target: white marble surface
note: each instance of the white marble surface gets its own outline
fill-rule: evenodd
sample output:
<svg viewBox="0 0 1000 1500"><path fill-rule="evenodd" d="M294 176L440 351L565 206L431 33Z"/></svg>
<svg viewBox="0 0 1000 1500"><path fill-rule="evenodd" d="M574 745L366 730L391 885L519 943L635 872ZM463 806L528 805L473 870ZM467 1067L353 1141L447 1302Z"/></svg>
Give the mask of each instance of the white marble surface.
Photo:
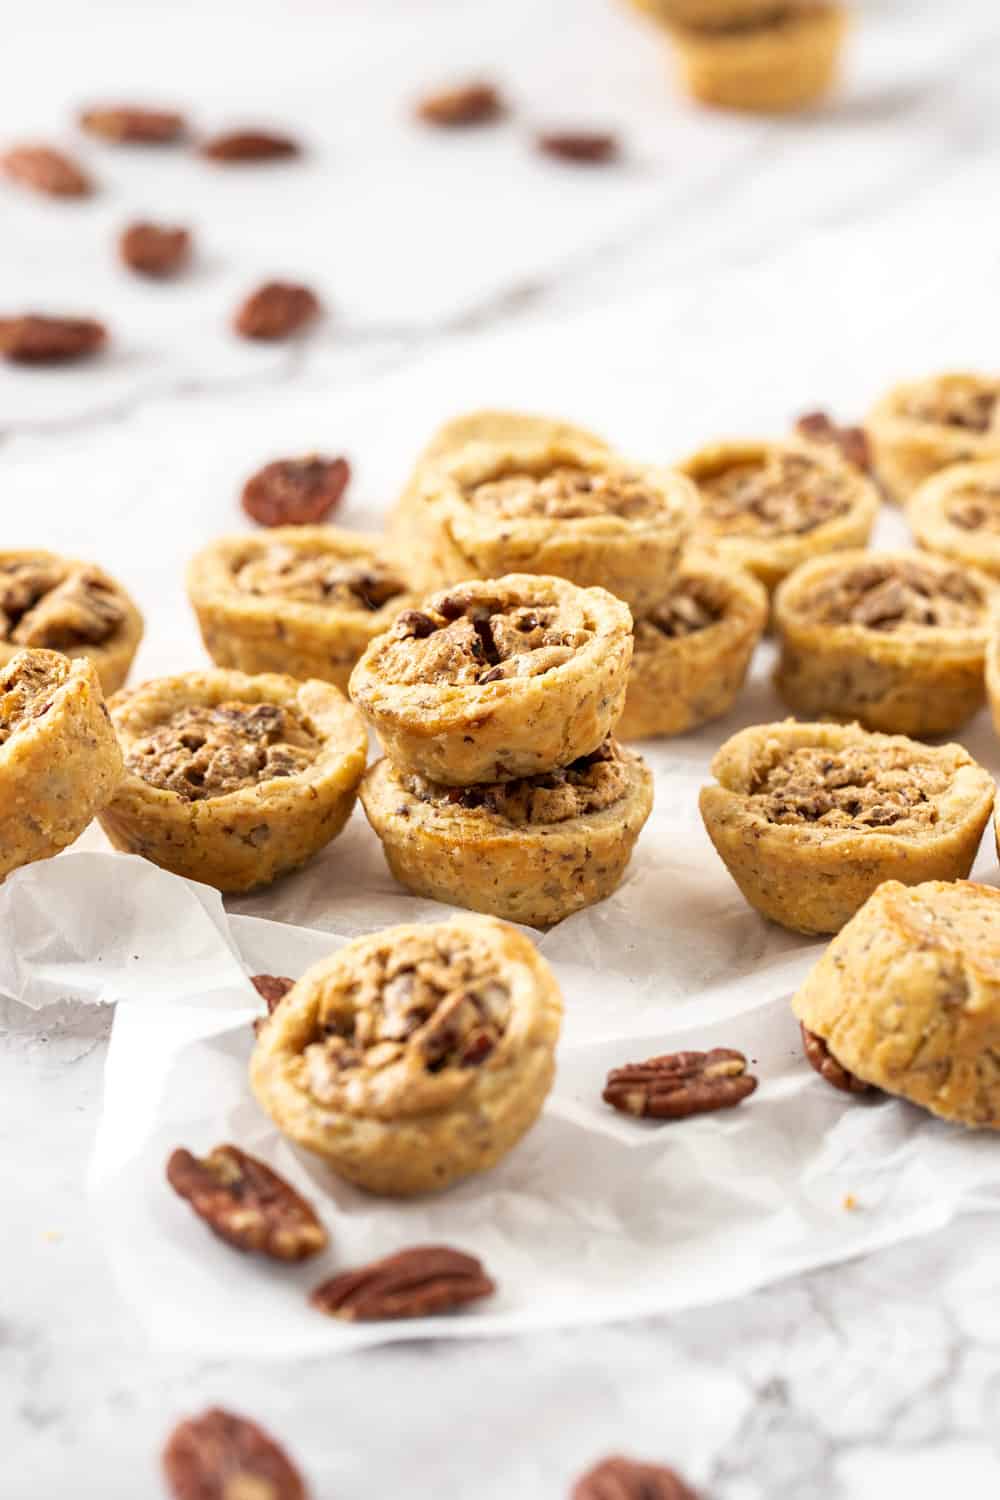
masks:
<svg viewBox="0 0 1000 1500"><path fill-rule="evenodd" d="M821 401L853 416L893 377L952 364L996 364L996 94L1000 25L993 0L873 0L864 10L844 91L812 118L768 123L695 113L670 93L656 43L610 0L315 0L128 4L38 0L5 37L0 139L56 132L74 104L112 92L180 100L206 125L267 118L302 131L313 150L298 166L227 175L187 156L83 149L104 190L91 203L59 206L0 189L0 283L4 307L94 312L113 326L113 352L86 371L0 372L0 498L5 542L98 553L112 570L148 538L143 564L125 572L150 621L139 670L170 670L202 659L181 595L180 568L194 546L234 523L238 482L265 458L314 446L348 451L357 469L346 519L360 521L388 503L429 427L461 407L495 401L559 411L601 428L636 452L666 458L720 432L780 431L794 412ZM91 1016L40 1025L5 1016L0 1057L0 1160L4 1269L0 1306L0 1487L4 1500L145 1500L161 1493L154 1454L178 1415L216 1401L264 1420L300 1457L318 1500L359 1500L363 1495L555 1499L584 1464L610 1449L672 1459L715 1500L866 1500L899 1495L994 1496L1000 1487L1000 1212L984 1213L925 1239L716 1308L646 1324L469 1346L400 1346L338 1361L286 1367L201 1363L150 1355L110 1283L80 1189L100 1100L104 1021ZM291 352L244 348L228 337L225 317L245 287L275 271L314 281L332 310L318 336ZM405 102L427 83L480 69L508 84L518 112L500 131L441 140L409 125ZM145 287L116 270L108 246L116 226L142 212L192 223L201 243L196 272L178 287ZM541 161L528 148L533 122L611 123L629 148L622 167L593 173Z"/></svg>

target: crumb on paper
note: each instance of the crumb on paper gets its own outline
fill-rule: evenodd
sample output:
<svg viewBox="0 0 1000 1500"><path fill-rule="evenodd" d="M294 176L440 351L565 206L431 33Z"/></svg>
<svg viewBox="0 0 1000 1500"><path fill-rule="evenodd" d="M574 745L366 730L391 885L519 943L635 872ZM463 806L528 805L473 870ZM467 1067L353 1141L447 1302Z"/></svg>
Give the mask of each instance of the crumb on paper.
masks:
<svg viewBox="0 0 1000 1500"><path fill-rule="evenodd" d="M857 1199L853 1193L848 1193L844 1195L842 1202L842 1209L846 1212L855 1212L860 1206Z"/></svg>
<svg viewBox="0 0 1000 1500"><path fill-rule="evenodd" d="M62 1241L63 1237L62 1231L51 1229L43 1232L43 1239L49 1243L58 1243Z"/></svg>

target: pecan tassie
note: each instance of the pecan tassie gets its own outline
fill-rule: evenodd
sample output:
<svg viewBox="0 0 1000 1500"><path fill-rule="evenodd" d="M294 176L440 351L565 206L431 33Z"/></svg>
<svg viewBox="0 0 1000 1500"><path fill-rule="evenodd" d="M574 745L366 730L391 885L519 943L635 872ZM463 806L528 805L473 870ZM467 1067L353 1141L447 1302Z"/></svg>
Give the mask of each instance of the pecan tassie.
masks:
<svg viewBox="0 0 1000 1500"><path fill-rule="evenodd" d="M215 1147L208 1155L200 1159L182 1147L173 1151L165 1169L168 1182L218 1237L241 1251L260 1253L279 1261L298 1262L324 1250L329 1239L312 1205L266 1164L229 1143Z"/></svg>
<svg viewBox="0 0 1000 1500"><path fill-rule="evenodd" d="M358 1269L338 1274L317 1287L310 1297L311 1305L327 1315L346 1321L376 1321L435 1316L492 1294L496 1287L477 1258L444 1246L422 1246L401 1251Z"/></svg>
<svg viewBox="0 0 1000 1500"><path fill-rule="evenodd" d="M247 339L258 340L281 340L296 335L321 314L321 304L315 293L303 285L275 281L263 284L246 298L235 313L233 326L236 332Z"/></svg>
<svg viewBox="0 0 1000 1500"><path fill-rule="evenodd" d="M622 1456L612 1456L601 1462L579 1479L572 1490L570 1500L698 1500L697 1494L671 1468L636 1461Z"/></svg>
<svg viewBox="0 0 1000 1500"><path fill-rule="evenodd" d="M248 480L242 492L242 508L252 519L266 527L315 524L325 519L341 500L351 474L349 462L343 457L329 459L314 454L300 459L277 460L265 466Z"/></svg>
<svg viewBox="0 0 1000 1500"><path fill-rule="evenodd" d="M79 122L82 129L106 141L123 144L146 144L155 145L173 143L185 133L185 121L183 115L175 111L157 110L135 105L105 105L81 111Z"/></svg>
<svg viewBox="0 0 1000 1500"><path fill-rule="evenodd" d="M497 87L485 82L474 82L436 91L423 97L416 106L416 115L423 122L437 127L450 128L476 126L495 122L507 112Z"/></svg>
<svg viewBox="0 0 1000 1500"><path fill-rule="evenodd" d="M252 163L292 158L301 154L301 145L294 139L286 135L260 130L237 130L220 134L202 143L200 153L207 158L219 162L230 164Z"/></svg>
<svg viewBox="0 0 1000 1500"><path fill-rule="evenodd" d="M73 158L52 148L38 144L24 144L10 149L0 157L0 165L11 180L30 189L53 196L77 197L89 195L93 190L91 179Z"/></svg>
<svg viewBox="0 0 1000 1500"><path fill-rule="evenodd" d="M127 227L119 238L119 255L124 264L139 274L159 278L171 277L184 267L190 258L191 236L187 229L148 222L137 222Z"/></svg>
<svg viewBox="0 0 1000 1500"><path fill-rule="evenodd" d="M675 1119L736 1106L755 1091L758 1079L746 1072L746 1058L742 1053L730 1048L715 1048L708 1052L686 1051L654 1057L642 1063L630 1064L611 1070L602 1098L617 1110L639 1117Z"/></svg>
<svg viewBox="0 0 1000 1500"><path fill-rule="evenodd" d="M174 1500L308 1500L308 1493L299 1471L281 1448L254 1422L219 1408L211 1408L198 1417L186 1419L175 1428L166 1445L162 1461L166 1480Z"/></svg>
<svg viewBox="0 0 1000 1500"><path fill-rule="evenodd" d="M805 1025L800 1022L800 1028L804 1052L807 1060L815 1071L829 1084L840 1091L851 1093L865 1093L871 1091L872 1085L858 1078L841 1065L830 1051L827 1042L817 1034L807 1029Z"/></svg>
<svg viewBox="0 0 1000 1500"><path fill-rule="evenodd" d="M578 164L598 165L610 163L620 156L620 145L617 136L611 133L586 131L552 131L538 134L536 138L536 146L541 153L562 160Z"/></svg>
<svg viewBox="0 0 1000 1500"><path fill-rule="evenodd" d="M93 319L61 318L37 314L0 318L0 355L11 362L29 364L53 364L69 362L89 357L100 351L107 341L107 331L104 325Z"/></svg>
<svg viewBox="0 0 1000 1500"><path fill-rule="evenodd" d="M798 435L810 442L833 445L847 462L866 473L870 473L872 469L872 459L870 445L866 431L862 426L843 426L834 422L827 413L821 410L815 410L803 414L796 420L795 429Z"/></svg>

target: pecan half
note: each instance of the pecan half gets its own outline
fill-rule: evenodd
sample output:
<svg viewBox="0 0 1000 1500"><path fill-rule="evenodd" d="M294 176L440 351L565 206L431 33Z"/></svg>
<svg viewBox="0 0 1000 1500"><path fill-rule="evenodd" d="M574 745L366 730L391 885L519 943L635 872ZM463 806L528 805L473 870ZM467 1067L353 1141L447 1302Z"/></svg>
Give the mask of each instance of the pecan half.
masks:
<svg viewBox="0 0 1000 1500"><path fill-rule="evenodd" d="M4 171L11 180L33 190L54 196L86 196L94 190L91 179L77 162L66 154L44 145L26 144L9 149L0 159Z"/></svg>
<svg viewBox="0 0 1000 1500"><path fill-rule="evenodd" d="M597 165L606 164L618 158L620 151L619 139L612 133L559 131L539 134L536 138L536 146L542 153L572 163Z"/></svg>
<svg viewBox="0 0 1000 1500"><path fill-rule="evenodd" d="M692 1115L736 1106L757 1088L757 1078L746 1073L746 1058L741 1052L727 1048L716 1048L708 1052L686 1051L654 1057L642 1062L610 1070L602 1098L620 1111L639 1117L678 1119Z"/></svg>
<svg viewBox="0 0 1000 1500"><path fill-rule="evenodd" d="M215 1234L239 1250L258 1252L281 1261L300 1261L324 1249L329 1239L311 1204L301 1197L287 1182L264 1163L232 1145L220 1145L205 1158L197 1158L182 1147L172 1152L165 1171L170 1185L210 1227Z"/></svg>
<svg viewBox="0 0 1000 1500"><path fill-rule="evenodd" d="M466 1303L491 1295L496 1287L477 1258L443 1246L422 1246L405 1250L358 1269L339 1274L317 1287L310 1297L310 1303L325 1314L347 1321L378 1321L430 1316L452 1310Z"/></svg>
<svg viewBox="0 0 1000 1500"><path fill-rule="evenodd" d="M620 1456L611 1456L580 1477L573 1489L570 1500L698 1500L696 1493L671 1469L657 1465L642 1463Z"/></svg>
<svg viewBox="0 0 1000 1500"><path fill-rule="evenodd" d="M256 340L280 340L294 336L320 315L321 308L318 298L308 287L292 283L270 282L264 284L252 293L238 309L234 319L234 329L243 337Z"/></svg>
<svg viewBox="0 0 1000 1500"><path fill-rule="evenodd" d="M873 1086L852 1074L840 1064L830 1051L826 1041L817 1034L812 1032L800 1023L800 1028L803 1047L806 1058L815 1071L829 1084L840 1091L852 1093L863 1093L871 1091Z"/></svg>
<svg viewBox="0 0 1000 1500"><path fill-rule="evenodd" d="M159 278L175 275L190 259L191 239L190 233L185 228L164 226L148 222L138 222L126 228L119 240L120 257L129 268L143 275Z"/></svg>
<svg viewBox="0 0 1000 1500"><path fill-rule="evenodd" d="M295 981L288 977L260 974L251 976L251 982L259 995L265 1000L268 1008L268 1013L272 1014L280 1002L294 985Z"/></svg>
<svg viewBox="0 0 1000 1500"><path fill-rule="evenodd" d="M28 314L18 317L0 319L0 355L10 361L29 364L61 363L88 357L98 352L107 341L107 330L101 323L90 319L58 318L34 314Z"/></svg>
<svg viewBox="0 0 1000 1500"><path fill-rule="evenodd" d="M175 1500L307 1500L307 1490L297 1468L275 1441L254 1422L219 1408L212 1408L199 1416L182 1421L167 1440L162 1459L166 1481Z"/></svg>
<svg viewBox="0 0 1000 1500"><path fill-rule="evenodd" d="M244 164L286 159L298 156L301 152L300 144L290 136L262 130L245 129L222 133L203 142L199 153L212 160L228 164Z"/></svg>
<svg viewBox="0 0 1000 1500"><path fill-rule="evenodd" d="M79 124L83 130L106 141L125 144L166 144L178 140L185 132L185 120L181 114L173 111L155 110L139 106L117 105L93 107L82 111L79 116Z"/></svg>
<svg viewBox="0 0 1000 1500"><path fill-rule="evenodd" d="M348 461L342 457L330 459L313 455L299 459L278 460L267 465L249 479L242 492L242 507L253 520L266 527L313 524L322 521L339 502L349 481L351 472Z"/></svg>
<svg viewBox="0 0 1000 1500"><path fill-rule="evenodd" d="M425 123L444 128L477 126L494 122L505 114L505 107L498 90L491 84L477 81L428 94L416 106L417 117Z"/></svg>
<svg viewBox="0 0 1000 1500"><path fill-rule="evenodd" d="M872 471L872 458L869 440L865 428L858 426L841 426L832 421L826 412L818 410L805 413L796 420L795 429L798 434L810 441L835 447L846 461L866 474Z"/></svg>

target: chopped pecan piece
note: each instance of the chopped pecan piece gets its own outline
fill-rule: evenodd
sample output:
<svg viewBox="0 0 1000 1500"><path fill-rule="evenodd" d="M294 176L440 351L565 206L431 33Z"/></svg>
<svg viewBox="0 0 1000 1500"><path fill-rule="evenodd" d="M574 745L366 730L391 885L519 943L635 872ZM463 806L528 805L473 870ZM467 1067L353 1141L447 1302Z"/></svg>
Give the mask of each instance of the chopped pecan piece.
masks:
<svg viewBox="0 0 1000 1500"><path fill-rule="evenodd" d="M843 1092L856 1093L870 1092L873 1086L858 1078L841 1065L830 1051L826 1041L817 1034L812 1032L800 1023L800 1029L805 1056L812 1067L828 1084Z"/></svg>
<svg viewBox="0 0 1000 1500"><path fill-rule="evenodd" d="M654 1057L642 1063L630 1064L610 1071L602 1098L620 1111L639 1117L678 1119L692 1115L736 1106L756 1090L758 1079L746 1073L746 1059L742 1053L729 1048L716 1048L708 1052L686 1051Z"/></svg>
<svg viewBox="0 0 1000 1500"><path fill-rule="evenodd" d="M79 122L82 129L106 141L125 144L167 144L178 140L185 131L185 120L181 114L173 111L155 110L137 106L119 106L94 107L81 112Z"/></svg>
<svg viewBox="0 0 1000 1500"><path fill-rule="evenodd" d="M494 122L505 114L505 108L498 90L491 84L484 82L473 82L467 84L437 91L426 96L419 102L416 112L419 119L434 126L446 128L477 126Z"/></svg>
<svg viewBox="0 0 1000 1500"><path fill-rule="evenodd" d="M260 974L251 976L251 982L259 995L265 1000L268 1008L268 1013L272 1014L280 1002L294 985L295 981L288 977Z"/></svg>
<svg viewBox="0 0 1000 1500"><path fill-rule="evenodd" d="M430 637L438 627L432 618L423 612L415 610L406 610L399 615L395 623L397 632L402 636L423 639Z"/></svg>
<svg viewBox="0 0 1000 1500"><path fill-rule="evenodd" d="M27 144L9 149L0 159L0 163L10 179L28 188L53 196L86 196L92 192L93 184L83 169L68 155L43 145Z"/></svg>
<svg viewBox="0 0 1000 1500"><path fill-rule="evenodd" d="M462 1252L442 1246L423 1246L404 1250L356 1270L341 1273L317 1287L310 1297L311 1305L328 1315L347 1321L378 1321L430 1316L449 1311L469 1302L491 1295L496 1288L479 1260Z"/></svg>
<svg viewBox="0 0 1000 1500"><path fill-rule="evenodd" d="M215 161L230 164L255 163L297 157L301 152L301 147L294 138L273 132L247 129L222 133L202 143L200 151L203 156Z"/></svg>
<svg viewBox="0 0 1000 1500"><path fill-rule="evenodd" d="M265 466L247 481L242 494L243 509L252 519L265 526L298 525L314 524L322 521L339 502L350 479L350 465L343 456L332 459L312 455L304 458L279 460Z"/></svg>
<svg viewBox="0 0 1000 1500"><path fill-rule="evenodd" d="M841 426L833 422L827 413L818 410L806 413L798 418L795 425L798 434L810 441L835 446L846 461L865 473L871 473L872 461L869 441L865 429L860 426Z"/></svg>
<svg viewBox="0 0 1000 1500"><path fill-rule="evenodd" d="M612 1456L600 1463L578 1480L572 1492L571 1500L698 1500L696 1493L671 1469L657 1465L642 1463L620 1456Z"/></svg>
<svg viewBox="0 0 1000 1500"><path fill-rule="evenodd" d="M107 331L104 325L92 319L59 318L36 314L26 314L21 316L0 319L0 354L9 361L30 364L51 364L68 362L89 357L97 353L107 341Z"/></svg>
<svg viewBox="0 0 1000 1500"><path fill-rule="evenodd" d="M606 164L617 159L620 153L618 137L610 133L577 131L578 132L559 131L539 134L536 138L536 145L542 153L562 160L580 164Z"/></svg>
<svg viewBox="0 0 1000 1500"><path fill-rule="evenodd" d="M280 340L294 336L319 316L321 309L320 301L308 287L292 283L270 282L264 284L251 294L238 309L234 319L234 328L243 337L256 340Z"/></svg>
<svg viewBox="0 0 1000 1500"><path fill-rule="evenodd" d="M232 1145L220 1145L205 1158L197 1158L182 1147L171 1153L166 1170L168 1182L181 1197L185 1198L216 1235L239 1250L258 1252L277 1260L290 1262L304 1260L325 1248L328 1236L311 1205L264 1163Z"/></svg>
<svg viewBox="0 0 1000 1500"><path fill-rule="evenodd" d="M182 1421L172 1433L163 1452L163 1466L167 1483L175 1500L307 1500L307 1491L299 1472L283 1450L255 1423L219 1408L211 1408L200 1416Z"/></svg>
<svg viewBox="0 0 1000 1500"><path fill-rule="evenodd" d="M190 259L191 235L185 228L165 226L149 222L138 222L125 229L120 238L119 249L121 259L129 268L143 275L161 278L176 274Z"/></svg>

